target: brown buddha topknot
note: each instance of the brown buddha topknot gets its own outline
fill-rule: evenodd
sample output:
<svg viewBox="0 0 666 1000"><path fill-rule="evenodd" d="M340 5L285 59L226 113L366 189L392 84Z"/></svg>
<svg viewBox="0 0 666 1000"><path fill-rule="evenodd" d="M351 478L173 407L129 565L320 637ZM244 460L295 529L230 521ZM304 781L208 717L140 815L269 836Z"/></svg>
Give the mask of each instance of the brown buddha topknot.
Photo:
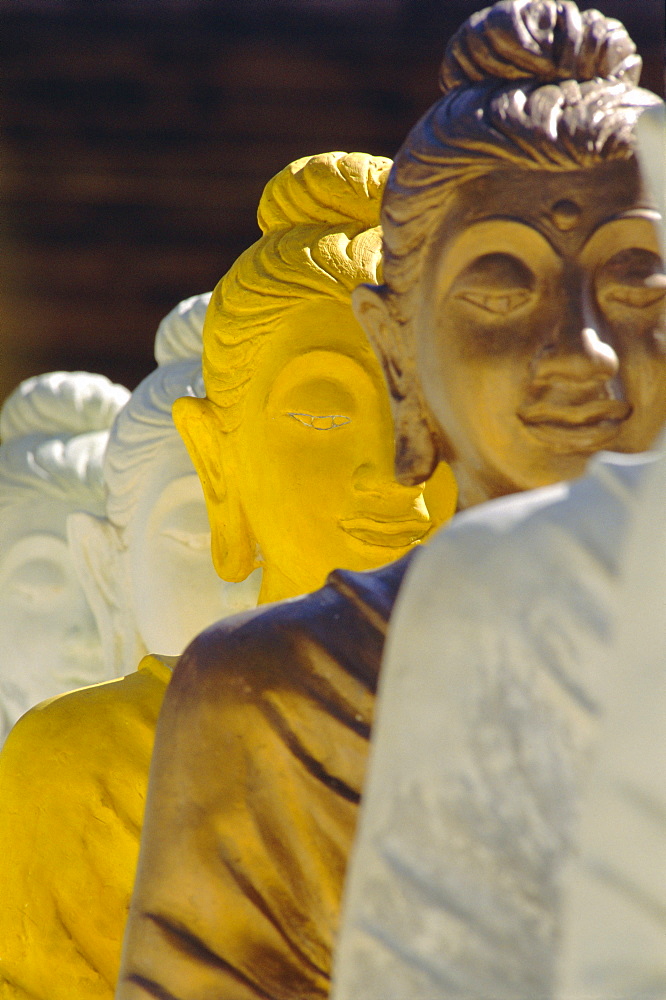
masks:
<svg viewBox="0 0 666 1000"><path fill-rule="evenodd" d="M606 17L596 10L579 11L575 3L564 0L503 0L493 6L473 14L450 40L440 69L440 87L445 94L461 85L477 83L492 78L503 80L537 78L544 82L571 79L582 82L600 78L638 84L642 62L632 41L621 22Z"/></svg>

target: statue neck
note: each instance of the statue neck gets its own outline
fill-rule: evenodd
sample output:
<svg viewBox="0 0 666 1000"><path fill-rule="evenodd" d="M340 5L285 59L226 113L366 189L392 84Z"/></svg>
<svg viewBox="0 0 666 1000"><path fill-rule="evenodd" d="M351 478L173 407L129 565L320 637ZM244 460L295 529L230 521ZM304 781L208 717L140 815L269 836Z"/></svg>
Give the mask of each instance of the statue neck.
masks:
<svg viewBox="0 0 666 1000"><path fill-rule="evenodd" d="M457 510L461 511L473 506L508 495L520 492L525 488L507 480L502 481L498 478L490 483L477 475L462 463L451 461L451 468L454 474L458 488L458 499Z"/></svg>
<svg viewBox="0 0 666 1000"><path fill-rule="evenodd" d="M453 461L451 467L455 477L458 488L458 499L457 510L460 511L495 498L498 494L488 488L487 484L473 475L463 464Z"/></svg>
<svg viewBox="0 0 666 1000"><path fill-rule="evenodd" d="M309 589L297 583L276 567L264 567L261 587L258 599L258 605L269 603L300 596Z"/></svg>

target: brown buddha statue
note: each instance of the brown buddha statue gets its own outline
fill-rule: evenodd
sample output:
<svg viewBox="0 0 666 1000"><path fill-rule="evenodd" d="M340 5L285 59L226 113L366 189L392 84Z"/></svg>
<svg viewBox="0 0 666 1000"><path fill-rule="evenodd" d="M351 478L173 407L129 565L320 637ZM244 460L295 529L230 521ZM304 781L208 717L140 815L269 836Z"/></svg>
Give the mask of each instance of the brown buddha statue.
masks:
<svg viewBox="0 0 666 1000"><path fill-rule="evenodd" d="M508 0L471 17L449 43L442 68L443 97L415 127L398 153L383 202L384 286L364 286L355 293L356 312L379 351L394 404L397 475L405 483L419 483L443 457L453 466L460 488L460 507L578 475L599 448L631 453L649 447L666 416L663 266L653 225L656 211L642 188L634 153L634 125L642 109L657 99L636 87L641 61L619 22L553 0ZM336 571L316 593L223 621L197 637L177 666L158 726L142 847L117 996L122 1000L322 1000L327 996L345 867L356 824L387 622L411 554L386 568L360 574Z"/></svg>

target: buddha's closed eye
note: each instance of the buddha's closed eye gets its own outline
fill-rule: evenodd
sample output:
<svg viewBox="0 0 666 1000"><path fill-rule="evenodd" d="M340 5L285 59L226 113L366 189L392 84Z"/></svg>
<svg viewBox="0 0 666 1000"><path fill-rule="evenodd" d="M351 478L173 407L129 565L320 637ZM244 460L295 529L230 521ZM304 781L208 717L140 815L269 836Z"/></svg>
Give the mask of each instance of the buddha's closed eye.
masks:
<svg viewBox="0 0 666 1000"><path fill-rule="evenodd" d="M615 303L636 308L646 308L661 302L666 295L666 276L663 272L663 262L658 256L650 251L638 248L630 248L615 255L600 271L597 281L599 298L603 302Z"/></svg>
<svg viewBox="0 0 666 1000"><path fill-rule="evenodd" d="M67 580L60 565L47 560L37 559L26 563L13 573L6 584L6 591L13 595L26 605L48 604L62 597L66 591L67 585Z"/></svg>
<svg viewBox="0 0 666 1000"><path fill-rule="evenodd" d="M470 291L465 291L458 294L457 298L487 312L499 315L508 315L527 303L532 297L532 292L523 289L510 292L503 292L489 293Z"/></svg>
<svg viewBox="0 0 666 1000"><path fill-rule="evenodd" d="M620 303L638 308L646 308L659 302L666 296L666 278L660 287L656 282L652 285L646 284L642 287L620 286L607 292L605 297L608 301Z"/></svg>
<svg viewBox="0 0 666 1000"><path fill-rule="evenodd" d="M479 310L497 316L508 316L534 299L535 295L536 279L533 273L524 262L511 254L503 253L490 253L474 260L457 278L452 289L456 299L470 304Z"/></svg>
<svg viewBox="0 0 666 1000"><path fill-rule="evenodd" d="M42 603L46 603L58 599L65 592L65 587L64 583L58 584L18 581L14 581L11 588L15 595L28 604L34 605Z"/></svg>
<svg viewBox="0 0 666 1000"><path fill-rule="evenodd" d="M162 535L170 539L187 548L197 551L210 550L211 538L210 532L190 532L173 528L167 528L162 531Z"/></svg>
<svg viewBox="0 0 666 1000"><path fill-rule="evenodd" d="M316 430L329 430L341 428L351 422L351 418L345 415L341 414L318 415L305 412L288 412L286 415L294 419L306 427Z"/></svg>
<svg viewBox="0 0 666 1000"><path fill-rule="evenodd" d="M639 308L646 308L661 302L666 296L666 275L659 273L642 276L629 275L623 280L611 280L603 284L600 290L600 300Z"/></svg>

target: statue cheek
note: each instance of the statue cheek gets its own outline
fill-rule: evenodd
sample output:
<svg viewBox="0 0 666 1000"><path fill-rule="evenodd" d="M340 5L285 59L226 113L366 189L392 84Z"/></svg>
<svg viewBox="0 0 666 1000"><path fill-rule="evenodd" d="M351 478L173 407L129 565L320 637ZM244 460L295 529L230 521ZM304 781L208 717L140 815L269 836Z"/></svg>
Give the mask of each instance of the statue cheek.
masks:
<svg viewBox="0 0 666 1000"><path fill-rule="evenodd" d="M523 309L519 314L508 316L495 315L475 310L476 315L470 315L471 309L458 310L458 315L452 321L450 328L455 330L454 351L451 364L475 367L491 364L495 365L503 360L507 362L532 358L538 353L545 334L544 317L535 309L526 315Z"/></svg>
<svg viewBox="0 0 666 1000"><path fill-rule="evenodd" d="M662 312L655 316L655 312L634 310L634 315L615 316L604 316L607 338L612 344L621 361L633 367L656 363L661 364L666 360L666 313Z"/></svg>
<svg viewBox="0 0 666 1000"><path fill-rule="evenodd" d="M639 339L646 344L648 352L652 358L655 358L662 362L666 359L666 309L661 311L657 321L650 323L645 323L639 333ZM635 326L632 332L634 340L636 337Z"/></svg>

